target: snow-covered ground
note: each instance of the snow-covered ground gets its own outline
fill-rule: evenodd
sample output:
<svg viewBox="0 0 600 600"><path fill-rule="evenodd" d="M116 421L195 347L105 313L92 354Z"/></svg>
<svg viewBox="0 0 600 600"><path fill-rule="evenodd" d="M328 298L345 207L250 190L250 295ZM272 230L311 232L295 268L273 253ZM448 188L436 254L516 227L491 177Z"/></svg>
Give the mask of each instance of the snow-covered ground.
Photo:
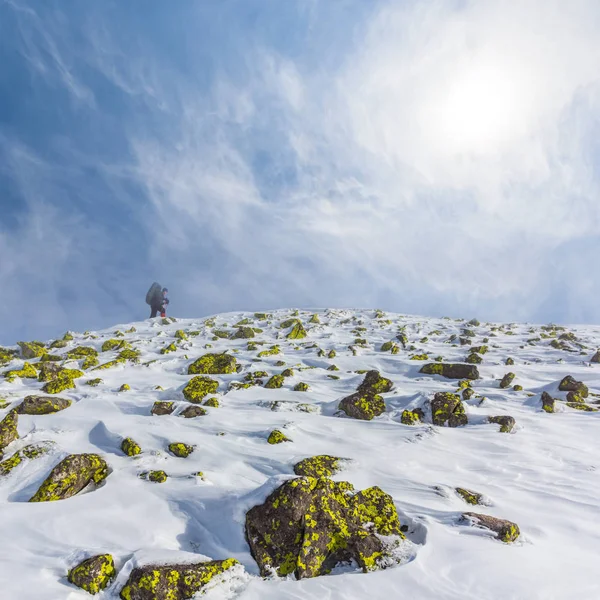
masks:
<svg viewBox="0 0 600 600"><path fill-rule="evenodd" d="M309 333L305 339L289 340L278 324L294 315L293 310L277 310L261 321L249 313L228 313L209 319L183 319L165 326L160 318L85 334L77 333L59 353L84 344L100 350L103 342L135 326L124 338L142 353L139 364L128 362L103 371L87 371L73 389L58 395L73 400L72 406L55 414L19 417L19 439L5 449L5 458L28 444L49 440L55 443L50 454L22 463L0 481L0 599L5 600L74 600L91 596L67 582L66 572L87 555L112 553L119 573L112 586L96 597L116 599L134 564L204 557L212 559L236 558L242 565L210 586L201 597L213 600L237 597L241 600L484 599L600 599L598 567L600 556L600 412L583 412L558 401L553 415L541 410L541 391L564 400L557 383L568 374L590 387L589 407L596 407L600 390L600 365L589 361L600 345L600 327L569 326L571 352L550 347L554 334L532 325L468 325L463 321L408 316L364 310L318 310L320 324L310 323L312 310L297 313ZM402 523L409 526L410 551L404 564L367 574L345 567L329 575L305 580L261 578L244 537L244 514L293 474L294 463L320 453L350 459L333 479L349 481L358 489L376 485L392 496ZM473 397L464 403L470 424L456 428L433 426L428 412L423 424L411 426L399 422L403 409L427 405L436 391L456 391L458 381L418 373L422 365L441 355L445 362L463 362L470 347L448 339L466 328L473 330L472 346L487 345ZM58 502L27 503L53 466L66 454L90 452L102 455L113 470L102 487ZM211 376L220 382L218 408L207 407L208 415L187 419L177 415L186 405L181 390L190 379L186 368L205 352L232 351L243 368L242 373ZM395 388L384 395L387 412L369 422L338 415L338 401L355 391L365 375L355 372L372 369L391 379ZM488 532L460 521L461 512L473 510L517 522L522 533L515 543L505 545ZM258 386L228 392L230 381L243 381L246 372L263 370L275 375L288 366L296 370L280 390ZM0 380L0 397L9 402L0 412L0 420L27 395L38 392L43 385L34 379ZM213 338L215 330L236 331L234 324L245 318L262 330L253 340ZM485 494L487 506L470 507L454 490L457 486ZM513 415L518 426L508 435L486 421L490 415ZM178 407L172 415L154 416L149 412L156 400L174 400ZM195 451L186 459L174 457L166 447L174 441L195 445ZM160 485L139 478L141 471L164 469L170 478ZM132 437L144 450L136 457L125 456L120 447L124 437ZM499 389L499 379L511 370L524 390ZM266 438L277 427L293 441L271 446ZM393 339L401 346L398 354L380 351L381 345ZM258 359L257 353L279 343L281 354ZM200 333L184 342L174 338L176 330ZM403 330L409 340L405 350L395 337ZM176 341L177 351L162 355L159 350ZM24 361L18 357L2 370L20 368ZM307 392L292 391L300 380L310 385ZM113 359L117 352L101 352L100 363ZM247 350L248 341L267 342L255 350ZM87 379L102 377L99 387L86 386ZM410 360L411 355L428 353L429 361ZM356 338L366 339L368 346L351 348ZM124 382L132 389L118 392ZM510 355L515 366L504 365ZM332 348L338 356L326 358ZM334 363L340 371L326 370Z"/></svg>

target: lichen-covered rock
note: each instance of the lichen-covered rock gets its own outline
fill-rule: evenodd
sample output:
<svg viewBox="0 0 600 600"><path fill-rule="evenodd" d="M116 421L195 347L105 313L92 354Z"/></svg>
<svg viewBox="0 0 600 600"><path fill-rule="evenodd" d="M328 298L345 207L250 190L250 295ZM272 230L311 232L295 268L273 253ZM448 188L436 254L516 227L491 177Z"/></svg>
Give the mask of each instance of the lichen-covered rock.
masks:
<svg viewBox="0 0 600 600"><path fill-rule="evenodd" d="M0 456L3 448L4 448L14 441L19 438L17 427L18 423L18 415L16 410L11 410L0 423Z"/></svg>
<svg viewBox="0 0 600 600"><path fill-rule="evenodd" d="M576 381L571 375L564 377L559 384L559 391L573 392L577 393L581 398L587 398L589 394L589 391L586 385L579 381Z"/></svg>
<svg viewBox="0 0 600 600"><path fill-rule="evenodd" d="M544 391L541 397L542 404L542 408L545 412L550 413L555 413L555 400L549 393Z"/></svg>
<svg viewBox="0 0 600 600"><path fill-rule="evenodd" d="M214 408L219 408L220 406L219 400L215 397L211 397L206 400L205 399L204 406L208 406Z"/></svg>
<svg viewBox="0 0 600 600"><path fill-rule="evenodd" d="M296 318L291 318L281 322L279 326L282 329L287 329L298 323L300 321Z"/></svg>
<svg viewBox="0 0 600 600"><path fill-rule="evenodd" d="M483 360L483 359L479 354L475 353L470 353L465 360L466 363L471 364L481 364Z"/></svg>
<svg viewBox="0 0 600 600"><path fill-rule="evenodd" d="M96 387L103 383L103 380L100 378L93 378L95 379L91 379L86 382L86 385L94 387Z"/></svg>
<svg viewBox="0 0 600 600"><path fill-rule="evenodd" d="M455 363L428 363L421 368L419 372L424 374L435 375L439 375L451 379L469 379L474 380L479 379L479 373L477 367L471 364Z"/></svg>
<svg viewBox="0 0 600 600"><path fill-rule="evenodd" d="M326 455L319 455L304 459L296 464L293 468L295 475L315 478L330 477L339 472L341 459L337 457Z"/></svg>
<svg viewBox="0 0 600 600"><path fill-rule="evenodd" d="M284 381L284 376L281 374L277 375L274 375L269 379L265 385L265 388L272 389L282 388Z"/></svg>
<svg viewBox="0 0 600 600"><path fill-rule="evenodd" d="M358 386L357 391L362 392L369 392L375 394L380 394L388 392L394 387L392 381L384 377L376 370L369 370L366 374L361 384Z"/></svg>
<svg viewBox="0 0 600 600"><path fill-rule="evenodd" d="M290 331L286 336L287 339L299 339L306 338L307 334L306 330L300 321L297 321L294 325Z"/></svg>
<svg viewBox="0 0 600 600"><path fill-rule="evenodd" d="M85 358L82 364L82 369L87 370L97 366L99 364L99 360L94 356L90 356L86 358Z"/></svg>
<svg viewBox="0 0 600 600"><path fill-rule="evenodd" d="M131 389L130 385L126 383L125 383L120 386L119 391L120 392L130 391Z"/></svg>
<svg viewBox="0 0 600 600"><path fill-rule="evenodd" d="M600 350L597 350L595 354L592 357L590 361L590 362L595 363L600 363Z"/></svg>
<svg viewBox="0 0 600 600"><path fill-rule="evenodd" d="M40 371L39 369L38 381L43 382L47 382L57 378L64 368L54 362L44 362L39 365Z"/></svg>
<svg viewBox="0 0 600 600"><path fill-rule="evenodd" d="M156 401L153 405L151 410L151 414L160 416L164 415L168 415L172 413L175 409L174 402L170 401Z"/></svg>
<svg viewBox="0 0 600 600"><path fill-rule="evenodd" d="M523 391L523 387L519 384L515 384L512 389L514 390L512 391L518 392Z"/></svg>
<svg viewBox="0 0 600 600"><path fill-rule="evenodd" d="M29 502L40 502L61 500L74 496L92 482L97 485L104 481L108 475L108 466L103 458L95 454L74 454L66 457L54 468Z"/></svg>
<svg viewBox="0 0 600 600"><path fill-rule="evenodd" d="M47 352L44 345L39 342L17 342L20 347L23 358L28 359L33 359L41 356Z"/></svg>
<svg viewBox="0 0 600 600"><path fill-rule="evenodd" d="M247 339L255 337L255 332L253 328L249 327L239 327L236 332L232 335L232 339Z"/></svg>
<svg viewBox="0 0 600 600"><path fill-rule="evenodd" d="M459 395L447 392L437 392L431 402L432 415L433 425L442 426L446 424L450 427L456 427L468 424L468 419L463 405Z"/></svg>
<svg viewBox="0 0 600 600"><path fill-rule="evenodd" d="M168 448L171 453L176 456L182 458L186 458L194 451L194 447L191 445L179 442L169 444Z"/></svg>
<svg viewBox="0 0 600 600"><path fill-rule="evenodd" d="M237 361L235 357L227 353L208 353L199 358L188 367L188 374L197 375L226 374L236 373L237 369Z"/></svg>
<svg viewBox="0 0 600 600"><path fill-rule="evenodd" d="M175 332L174 337L179 340L184 341L188 340L188 336L184 331L180 329Z"/></svg>
<svg viewBox="0 0 600 600"><path fill-rule="evenodd" d="M200 403L207 395L216 393L219 386L219 382L206 376L194 376L183 389L182 392L185 399L193 403Z"/></svg>
<svg viewBox="0 0 600 600"><path fill-rule="evenodd" d="M139 359L141 355L140 351L136 349L124 349L119 352L118 357L119 358L124 360L128 360L134 363L139 363Z"/></svg>
<svg viewBox="0 0 600 600"><path fill-rule="evenodd" d="M269 444L273 445L285 442L291 442L292 440L287 437L279 430L275 429L269 435L267 440Z"/></svg>
<svg viewBox="0 0 600 600"><path fill-rule="evenodd" d="M321 322L319 317L316 313L312 315L309 321L309 323L314 324L320 324Z"/></svg>
<svg viewBox="0 0 600 600"><path fill-rule="evenodd" d="M34 366L27 362L25 362L20 370L11 370L4 373L4 377L8 380L11 380L17 377L24 379L25 378L32 378L34 379L38 377L38 373Z"/></svg>
<svg viewBox="0 0 600 600"><path fill-rule="evenodd" d="M515 377L515 373L509 372L504 375L500 382L499 387L503 389L510 387Z"/></svg>
<svg viewBox="0 0 600 600"><path fill-rule="evenodd" d="M385 403L382 396L367 389L366 391L358 391L342 399L338 408L350 417L362 420L371 420L375 417L384 413L386 409Z"/></svg>
<svg viewBox="0 0 600 600"><path fill-rule="evenodd" d="M121 339L109 339L103 343L101 348L102 352L121 350L127 349L131 349L131 344L125 340Z"/></svg>
<svg viewBox="0 0 600 600"><path fill-rule="evenodd" d="M475 393L473 389L469 387L462 390L462 396L463 400L467 400L471 399L474 395Z"/></svg>
<svg viewBox="0 0 600 600"><path fill-rule="evenodd" d="M566 404L568 407L583 411L590 412L595 412L599 410L584 403L580 402L567 402Z"/></svg>
<svg viewBox="0 0 600 600"><path fill-rule="evenodd" d="M487 515L469 512L462 514L463 518L474 525L490 530L496 533L499 540L506 543L514 542L520 536L520 531L517 524L507 520L500 519Z"/></svg>
<svg viewBox="0 0 600 600"><path fill-rule="evenodd" d="M296 391L305 392L309 390L309 386L307 383L303 382L299 382L293 387L294 391Z"/></svg>
<svg viewBox="0 0 600 600"><path fill-rule="evenodd" d="M197 405L192 405L186 407L179 415L185 418L193 418L199 416L203 416L207 414L207 410L202 407Z"/></svg>
<svg viewBox="0 0 600 600"><path fill-rule="evenodd" d="M455 490L463 499L463 500L469 504L475 505L479 505L484 504L483 495L479 493L468 490L464 488L457 487Z"/></svg>
<svg viewBox="0 0 600 600"><path fill-rule="evenodd" d="M515 419L511 416L507 415L502 415L500 416L494 416L488 417L488 422L498 424L500 425L500 432L505 433L511 433L516 423Z"/></svg>
<svg viewBox="0 0 600 600"><path fill-rule="evenodd" d="M32 395L26 397L16 410L21 414L34 415L45 415L55 413L63 410L71 406L72 402L70 399L48 396Z"/></svg>
<svg viewBox="0 0 600 600"><path fill-rule="evenodd" d="M424 412L419 408L415 408L417 409L411 410L406 409L402 412L401 419L401 423L407 425L416 425L422 422L424 418Z"/></svg>
<svg viewBox="0 0 600 600"><path fill-rule="evenodd" d="M140 445L131 438L127 437L122 441L121 448L124 453L128 456L134 456L138 455L142 452Z"/></svg>
<svg viewBox="0 0 600 600"><path fill-rule="evenodd" d="M98 366L93 369L93 371L100 370L104 370L109 369L124 363L126 362L125 360L120 358L116 358L115 360L109 361Z"/></svg>
<svg viewBox="0 0 600 600"><path fill-rule="evenodd" d="M120 594L121 600L189 600L216 576L221 574L239 563L234 559L178 565L151 565L134 568Z"/></svg>
<svg viewBox="0 0 600 600"><path fill-rule="evenodd" d="M81 371L76 369L65 369L63 368L50 380L42 387L42 391L49 394L57 394L69 389L75 389L75 379L83 376L85 374Z"/></svg>
<svg viewBox="0 0 600 600"><path fill-rule="evenodd" d="M71 359L76 360L89 357L98 357L98 352L93 347L85 346L79 346L67 352L67 357Z"/></svg>
<svg viewBox="0 0 600 600"><path fill-rule="evenodd" d="M510 366L510 365L514 365L514 359L510 357L507 357L505 361L505 365Z"/></svg>
<svg viewBox="0 0 600 600"><path fill-rule="evenodd" d="M175 352L177 351L177 347L175 343L171 342L163 347L160 351L160 353L164 355Z"/></svg>
<svg viewBox="0 0 600 600"><path fill-rule="evenodd" d="M29 445L16 452L10 457L0 463L0 476L8 475L10 472L25 460L32 460L48 453L53 446L53 442L41 442L39 443Z"/></svg>
<svg viewBox="0 0 600 600"><path fill-rule="evenodd" d="M252 554L258 565L263 576L271 575L273 569L281 578L294 573L297 579L309 578L329 573L337 564L353 560L365 571L383 568L394 562L390 554L388 544L399 543L403 537L398 516L392 498L376 486L355 494L352 485L346 482L335 482L327 478L302 477L285 482L269 496L263 504L254 507L246 514L246 535ZM391 536L384 540L381 536Z"/></svg>
<svg viewBox="0 0 600 600"><path fill-rule="evenodd" d="M104 554L91 557L85 560L68 572L68 581L91 594L96 594L108 587L116 574L113 558L110 554Z"/></svg>
<svg viewBox="0 0 600 600"><path fill-rule="evenodd" d="M274 345L269 348L269 349L261 351L258 353L258 357L261 358L280 354L281 352L279 345Z"/></svg>

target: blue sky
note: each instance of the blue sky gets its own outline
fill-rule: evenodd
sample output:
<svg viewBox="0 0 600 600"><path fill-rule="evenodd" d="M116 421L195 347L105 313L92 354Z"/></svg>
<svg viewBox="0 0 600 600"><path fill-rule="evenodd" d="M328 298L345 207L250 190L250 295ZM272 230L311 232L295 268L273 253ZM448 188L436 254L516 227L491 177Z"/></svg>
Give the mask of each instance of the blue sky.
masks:
<svg viewBox="0 0 600 600"><path fill-rule="evenodd" d="M502 2L498 0L459 1L345 0L247 0L155 2L100 2L0 0L0 277L4 307L0 343L55 336L68 329L85 330L146 318L145 291L154 279L170 287L172 315L193 317L221 311L316 306L376 307L401 312L543 322L599 322L597 261L600 254L600 5L592 0Z"/></svg>

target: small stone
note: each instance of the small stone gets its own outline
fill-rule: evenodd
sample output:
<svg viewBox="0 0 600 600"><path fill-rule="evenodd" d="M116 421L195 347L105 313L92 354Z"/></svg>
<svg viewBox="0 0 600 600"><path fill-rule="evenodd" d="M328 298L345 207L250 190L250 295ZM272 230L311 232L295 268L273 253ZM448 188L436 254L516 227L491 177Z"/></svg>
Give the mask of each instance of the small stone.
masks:
<svg viewBox="0 0 600 600"><path fill-rule="evenodd" d="M500 425L500 432L505 433L511 433L513 430L516 423L515 419L511 416L505 415L500 416L492 416L488 418L488 422L498 424Z"/></svg>
<svg viewBox="0 0 600 600"><path fill-rule="evenodd" d="M276 429L272 431L269 435L267 440L270 445L278 444L284 442L291 442L292 440L287 437L280 431Z"/></svg>
<svg viewBox="0 0 600 600"><path fill-rule="evenodd" d="M496 533L499 540L506 543L514 542L520 536L520 531L517 524L507 520L500 519L487 515L468 512L462 515L464 519L470 521L473 525L488 529Z"/></svg>
<svg viewBox="0 0 600 600"><path fill-rule="evenodd" d="M194 451L194 447L191 445L179 442L180 443L171 443L168 447L170 452L174 455L181 458L186 458Z"/></svg>
<svg viewBox="0 0 600 600"><path fill-rule="evenodd" d="M110 554L104 554L91 557L85 560L68 572L68 581L91 594L96 594L108 587L116 574L113 558Z"/></svg>
<svg viewBox="0 0 600 600"><path fill-rule="evenodd" d="M172 413L175 409L174 402L170 401L156 401L153 405L151 410L151 414L156 415L168 415Z"/></svg>

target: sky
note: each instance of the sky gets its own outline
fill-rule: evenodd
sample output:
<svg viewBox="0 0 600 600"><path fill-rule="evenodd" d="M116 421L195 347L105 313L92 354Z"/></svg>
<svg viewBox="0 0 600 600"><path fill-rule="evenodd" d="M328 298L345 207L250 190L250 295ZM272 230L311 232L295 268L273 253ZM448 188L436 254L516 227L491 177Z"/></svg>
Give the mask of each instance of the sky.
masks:
<svg viewBox="0 0 600 600"><path fill-rule="evenodd" d="M70 330L90 330L147 318L146 291L154 280L169 288L171 315L190 318L231 310L262 310L279 307L370 307L415 314L543 323L598 323L600 319L600 41L600 4L595 0L421 0L181 0L177 2L37 0L0 0L0 281L3 310L0 343L49 338Z"/></svg>

